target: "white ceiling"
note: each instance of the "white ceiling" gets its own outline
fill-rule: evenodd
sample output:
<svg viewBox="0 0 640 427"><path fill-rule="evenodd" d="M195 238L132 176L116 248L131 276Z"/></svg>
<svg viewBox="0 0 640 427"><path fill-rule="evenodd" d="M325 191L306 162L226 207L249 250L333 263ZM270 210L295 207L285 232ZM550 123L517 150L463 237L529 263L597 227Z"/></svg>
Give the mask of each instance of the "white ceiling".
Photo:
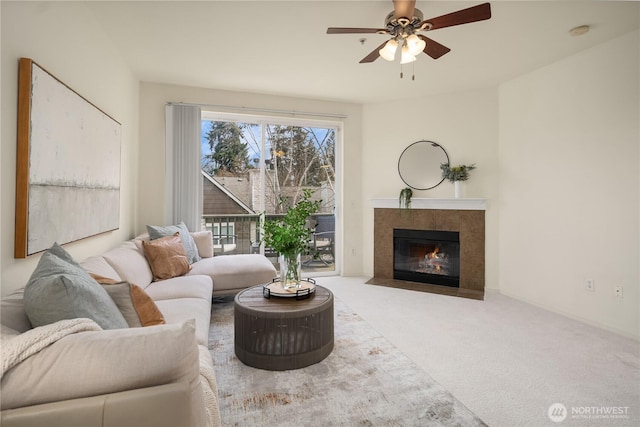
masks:
<svg viewBox="0 0 640 427"><path fill-rule="evenodd" d="M392 1L235 1L139 1L91 2L86 4L141 80L209 88L361 103L380 102L497 85L502 82L638 28L640 20L640 3L629 1L493 1L491 20L436 30L429 37L452 49L437 61L422 54L415 63L404 66L404 79L400 79L400 65L379 59L370 64L358 64L360 60L389 37L382 35L326 35L327 26L384 28L384 18L393 8ZM417 1L416 7L423 11L426 19L482 3L451 1ZM580 37L569 36L569 29L584 24L591 25L591 31ZM365 37L364 46L358 41Z"/></svg>

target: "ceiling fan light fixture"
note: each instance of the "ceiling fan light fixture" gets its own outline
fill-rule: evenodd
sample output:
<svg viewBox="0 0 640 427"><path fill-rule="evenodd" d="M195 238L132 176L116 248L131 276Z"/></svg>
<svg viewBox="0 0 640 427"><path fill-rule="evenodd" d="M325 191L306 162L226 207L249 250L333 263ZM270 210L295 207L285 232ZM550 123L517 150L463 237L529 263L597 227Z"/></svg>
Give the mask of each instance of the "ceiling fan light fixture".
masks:
<svg viewBox="0 0 640 427"><path fill-rule="evenodd" d="M491 18L491 5L487 2L426 20L424 20L422 12L415 7L416 0L393 0L394 10L387 15L384 28L327 27L327 34L386 34L394 41L388 40L377 47L360 61L360 63L373 63L379 56L388 61L393 61L399 46L403 47L403 54L401 60L403 64L412 62L423 53L434 59L438 59L452 50L421 34L416 34L422 31L428 31L487 20ZM408 48L405 53L404 45Z"/></svg>
<svg viewBox="0 0 640 427"><path fill-rule="evenodd" d="M393 61L398 47L398 42L394 39L390 39L385 45L382 49L379 50L379 55L384 59L388 61Z"/></svg>
<svg viewBox="0 0 640 427"><path fill-rule="evenodd" d="M416 57L410 52L410 50L406 44L402 47L401 54L401 59L400 64L407 64L416 61Z"/></svg>
<svg viewBox="0 0 640 427"><path fill-rule="evenodd" d="M406 38L406 45L408 48L410 54L415 56L419 54L423 51L426 46L426 42L419 37L415 33Z"/></svg>

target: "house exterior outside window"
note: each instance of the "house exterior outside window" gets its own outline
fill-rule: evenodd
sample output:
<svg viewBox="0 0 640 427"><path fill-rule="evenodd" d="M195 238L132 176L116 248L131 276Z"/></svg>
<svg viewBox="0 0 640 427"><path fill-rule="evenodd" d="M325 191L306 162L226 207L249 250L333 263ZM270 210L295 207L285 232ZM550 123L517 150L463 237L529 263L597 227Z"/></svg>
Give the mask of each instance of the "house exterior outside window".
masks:
<svg viewBox="0 0 640 427"><path fill-rule="evenodd" d="M339 139L341 126L337 123L203 112L202 117L201 160L203 183L203 227L212 231L214 238L214 255L222 255L232 253L262 253L275 260L278 256L269 249L260 246L259 223L260 214L265 213L269 218L283 215L302 195L303 190L312 189L314 200L321 200L321 209L310 218L310 225L322 224L323 234L312 242L312 246L322 247L322 251L314 251L315 257L308 256L303 270L318 272L336 272L336 196L338 184L336 169L336 145Z"/></svg>

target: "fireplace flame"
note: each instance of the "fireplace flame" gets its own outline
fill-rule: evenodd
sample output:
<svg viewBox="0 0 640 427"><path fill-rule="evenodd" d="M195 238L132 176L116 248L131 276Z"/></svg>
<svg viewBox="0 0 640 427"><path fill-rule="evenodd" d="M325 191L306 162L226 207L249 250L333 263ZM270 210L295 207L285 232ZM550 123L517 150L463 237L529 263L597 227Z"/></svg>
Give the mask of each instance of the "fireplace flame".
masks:
<svg viewBox="0 0 640 427"><path fill-rule="evenodd" d="M439 252L439 247L435 247L433 251L426 254L425 258L429 260L434 260L439 258L438 254ZM430 262L429 264L437 271L441 271L441 266L437 261L436 263Z"/></svg>
<svg viewBox="0 0 640 427"><path fill-rule="evenodd" d="M425 257L428 259L433 259L438 258L439 248L437 247L431 252L426 254Z"/></svg>

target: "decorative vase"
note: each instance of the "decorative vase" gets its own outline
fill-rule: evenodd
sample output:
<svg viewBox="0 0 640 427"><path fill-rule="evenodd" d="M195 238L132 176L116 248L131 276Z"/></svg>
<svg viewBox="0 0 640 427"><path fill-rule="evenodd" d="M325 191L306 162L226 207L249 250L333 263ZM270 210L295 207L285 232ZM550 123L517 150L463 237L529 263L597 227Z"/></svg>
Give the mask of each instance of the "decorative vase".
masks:
<svg viewBox="0 0 640 427"><path fill-rule="evenodd" d="M292 289L296 289L300 287L300 281L302 277L301 264L301 254L292 255L279 255L280 276L280 280L285 290Z"/></svg>
<svg viewBox="0 0 640 427"><path fill-rule="evenodd" d="M461 181L454 181L454 197L457 198L463 198L463 182Z"/></svg>

